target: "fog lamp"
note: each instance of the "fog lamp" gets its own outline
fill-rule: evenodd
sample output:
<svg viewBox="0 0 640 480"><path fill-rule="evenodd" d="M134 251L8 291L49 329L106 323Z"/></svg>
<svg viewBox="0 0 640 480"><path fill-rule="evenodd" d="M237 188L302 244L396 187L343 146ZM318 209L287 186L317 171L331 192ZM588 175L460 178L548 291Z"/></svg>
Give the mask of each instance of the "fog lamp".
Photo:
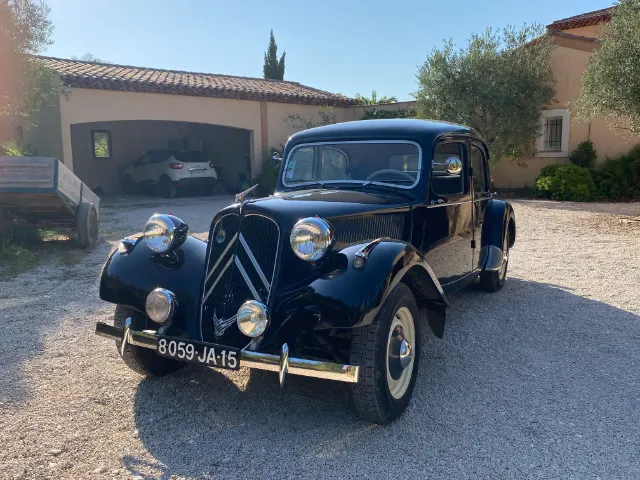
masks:
<svg viewBox="0 0 640 480"><path fill-rule="evenodd" d="M240 331L245 335L253 338L258 337L263 334L269 324L269 320L266 306L260 302L252 300L244 303L239 309L237 313L237 324Z"/></svg>
<svg viewBox="0 0 640 480"><path fill-rule="evenodd" d="M166 289L161 288L157 288L148 294L145 306L147 316L156 323L162 324L169 320L174 315L177 305L174 293Z"/></svg>

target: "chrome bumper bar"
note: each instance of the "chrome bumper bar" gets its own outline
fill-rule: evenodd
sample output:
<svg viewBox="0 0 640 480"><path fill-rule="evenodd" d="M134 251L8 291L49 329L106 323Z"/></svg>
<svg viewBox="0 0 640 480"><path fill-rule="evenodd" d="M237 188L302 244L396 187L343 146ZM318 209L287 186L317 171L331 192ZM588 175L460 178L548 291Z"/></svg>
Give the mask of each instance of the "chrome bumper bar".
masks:
<svg viewBox="0 0 640 480"><path fill-rule="evenodd" d="M244 350L240 350L240 366L256 369L278 372L281 386L283 385L286 375L290 374L351 383L358 383L359 367L355 366L298 358L289 357L289 349L286 343L282 346L280 356L276 355ZM136 331L130 329L130 320L128 318L124 329L100 322L96 323L96 335L122 342L122 349L128 344L150 349L156 350L159 336L152 330Z"/></svg>

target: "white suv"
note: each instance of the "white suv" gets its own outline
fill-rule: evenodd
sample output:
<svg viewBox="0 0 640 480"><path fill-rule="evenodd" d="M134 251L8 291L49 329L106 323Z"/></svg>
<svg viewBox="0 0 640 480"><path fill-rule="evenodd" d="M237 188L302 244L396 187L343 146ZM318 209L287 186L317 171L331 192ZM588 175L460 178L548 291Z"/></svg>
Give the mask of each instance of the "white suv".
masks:
<svg viewBox="0 0 640 480"><path fill-rule="evenodd" d="M200 188L212 194L218 182L218 178L216 170L203 151L190 151L156 150L147 152L123 171L123 185L126 193L134 193L140 186L149 185L154 185L160 195L166 198L174 198L177 189L188 188Z"/></svg>

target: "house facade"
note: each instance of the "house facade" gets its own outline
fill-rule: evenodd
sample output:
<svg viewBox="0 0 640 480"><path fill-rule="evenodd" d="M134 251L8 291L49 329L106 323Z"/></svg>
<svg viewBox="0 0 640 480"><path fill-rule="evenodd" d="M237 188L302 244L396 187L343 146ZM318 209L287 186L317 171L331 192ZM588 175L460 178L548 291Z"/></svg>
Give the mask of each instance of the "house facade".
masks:
<svg viewBox="0 0 640 480"><path fill-rule="evenodd" d="M609 128L604 118L597 118L587 122L578 122L571 118L570 102L579 96L582 77L588 60L595 49L602 28L610 19L615 7L611 7L555 21L546 28L555 45L551 60L551 65L556 82L556 102L543 112L541 133L536 145L538 153L535 158L526 160L526 169L508 160L501 160L493 169L494 183L497 188L516 189L533 187L542 167L556 163L569 163L568 155L581 142L590 140L597 151L599 164L609 157L625 152L640 142L640 136L631 137L621 132L615 132Z"/></svg>
<svg viewBox="0 0 640 480"><path fill-rule="evenodd" d="M121 190L121 171L150 149L203 150L216 167L222 180L231 188L236 187L239 178L250 179L258 174L269 148L280 148L292 134L301 129L301 120L320 123L319 108L332 107L337 122L360 119L364 112L354 99L316 89L292 82L95 63L47 57L42 57L44 64L60 73L64 85L53 105L43 112L36 128L23 134L24 141L34 147L38 155L58 157L91 188L114 194Z"/></svg>

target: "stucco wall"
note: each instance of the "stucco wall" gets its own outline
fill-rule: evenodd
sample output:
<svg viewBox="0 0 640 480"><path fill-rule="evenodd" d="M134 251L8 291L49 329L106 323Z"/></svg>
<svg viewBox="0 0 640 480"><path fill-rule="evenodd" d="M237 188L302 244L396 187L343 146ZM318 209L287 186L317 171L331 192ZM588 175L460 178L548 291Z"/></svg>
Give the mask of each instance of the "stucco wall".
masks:
<svg viewBox="0 0 640 480"><path fill-rule="evenodd" d="M568 152L573 151L579 143L588 140L592 141L598 155L597 164L604 162L607 156L615 156L628 150L634 145L640 143L640 136L633 137L622 135L608 128L605 119L601 118L594 119L590 122L579 122L572 116L569 126ZM580 93L582 75L591 53L586 51L557 46L553 51L551 63L556 81L556 101L548 108L569 108L571 103ZM541 168L547 165L557 163L568 163L568 158L533 158L526 161L528 168L524 169L513 162L502 160L493 168L494 182L495 186L499 188L528 188L533 186Z"/></svg>
<svg viewBox="0 0 640 480"><path fill-rule="evenodd" d="M566 33L587 37L594 38L599 38L601 30L603 25L601 24L599 25L595 25L562 30Z"/></svg>
<svg viewBox="0 0 640 480"><path fill-rule="evenodd" d="M92 189L100 188L105 193L117 193L120 189L121 174L124 169L148 150L167 149L169 139L187 139L187 148L191 150L204 150L209 158L218 168L220 179L233 189L238 183L238 173L249 174L250 143L250 135L248 131L233 128L183 122L153 121L116 121L112 122L94 122L71 125L71 137L74 160L74 173ZM106 130L110 132L111 140L111 158L102 159L93 157L91 130Z"/></svg>
<svg viewBox="0 0 640 480"><path fill-rule="evenodd" d="M259 153L261 148L260 131L260 102L184 96L174 95L107 91L74 88L68 100L62 97L60 102L63 155L65 164L73 169L73 162L70 125L82 123L124 120L162 120L192 122L234 127L253 131L250 156L253 174L260 171L261 162Z"/></svg>

